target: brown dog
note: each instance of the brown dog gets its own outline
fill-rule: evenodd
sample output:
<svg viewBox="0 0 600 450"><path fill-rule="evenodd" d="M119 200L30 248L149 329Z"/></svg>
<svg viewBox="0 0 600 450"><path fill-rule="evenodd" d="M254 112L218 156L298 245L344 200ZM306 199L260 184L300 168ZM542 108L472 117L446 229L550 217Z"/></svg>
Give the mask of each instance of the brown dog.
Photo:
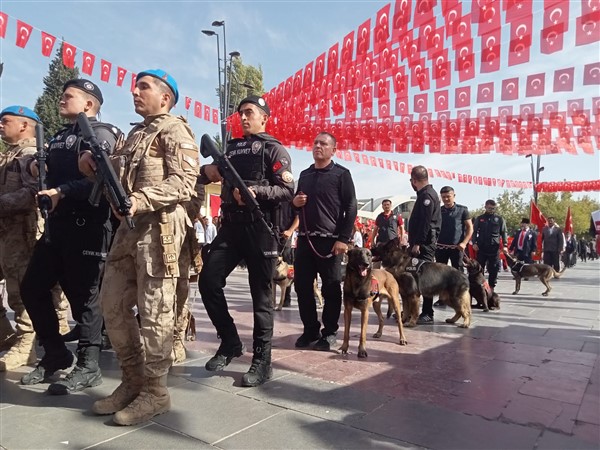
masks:
<svg viewBox="0 0 600 450"><path fill-rule="evenodd" d="M285 294L288 287L290 288L294 281L293 274L290 274L290 265L284 261L281 256L278 256L272 279L272 302L273 308L277 311L281 311L285 300ZM316 278L314 284L314 291L315 297L318 301L320 310L323 306L323 298L318 286ZM280 290L280 300L278 305L276 301L276 286L279 286Z"/></svg>
<svg viewBox="0 0 600 450"><path fill-rule="evenodd" d="M471 320L471 299L468 283L462 273L452 267L439 263L420 261L412 256L406 247L400 247L397 238L384 244L375 250L386 270L393 274L399 284L403 282L397 275L406 274L413 276L417 283L419 295L432 296L439 295L440 301L450 306L455 310L455 314L452 318L446 319L446 323L455 323L461 316L464 321L460 328L469 328ZM407 326L412 326L416 325L416 319L411 316L411 320Z"/></svg>
<svg viewBox="0 0 600 450"><path fill-rule="evenodd" d="M343 343L340 349L343 355L348 353L352 311L355 306L361 311L361 333L358 351L358 358L367 358L366 339L369 309L372 304L378 317L379 325L378 331L372 337L381 338L384 324L384 320L381 308L381 299L386 298L398 317L400 317L399 289L398 284L390 273L382 269L372 269L372 256L370 250L365 248L354 248L348 252L348 261L343 290L344 316L344 336ZM407 341L403 333L402 321L398 319L399 339L399 345L406 345Z"/></svg>
<svg viewBox="0 0 600 450"><path fill-rule="evenodd" d="M469 258L466 254L462 257L467 270L469 281L469 290L471 297L476 299L477 303L477 308L481 308L486 312L490 310L500 309L500 298L493 290L485 278L482 266L475 260Z"/></svg>
<svg viewBox="0 0 600 450"><path fill-rule="evenodd" d="M515 278L515 290L512 295L515 295L519 293L521 285L521 279L530 277L537 276L542 283L546 287L546 291L541 294L543 296L548 296L552 288L548 282L553 278L560 278L566 267L561 272L556 272L553 267L542 263L529 264L519 261L507 252L504 252L508 266L510 267L512 273Z"/></svg>

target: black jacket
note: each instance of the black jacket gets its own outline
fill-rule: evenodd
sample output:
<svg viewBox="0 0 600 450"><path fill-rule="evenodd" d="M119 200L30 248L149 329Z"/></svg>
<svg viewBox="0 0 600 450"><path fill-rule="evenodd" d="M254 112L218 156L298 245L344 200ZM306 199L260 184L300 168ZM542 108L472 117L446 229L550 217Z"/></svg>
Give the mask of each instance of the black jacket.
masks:
<svg viewBox="0 0 600 450"><path fill-rule="evenodd" d="M441 227L441 213L439 197L431 185L427 185L417 192L417 198L410 217L408 227L408 240L410 246L417 245L432 245L436 243Z"/></svg>

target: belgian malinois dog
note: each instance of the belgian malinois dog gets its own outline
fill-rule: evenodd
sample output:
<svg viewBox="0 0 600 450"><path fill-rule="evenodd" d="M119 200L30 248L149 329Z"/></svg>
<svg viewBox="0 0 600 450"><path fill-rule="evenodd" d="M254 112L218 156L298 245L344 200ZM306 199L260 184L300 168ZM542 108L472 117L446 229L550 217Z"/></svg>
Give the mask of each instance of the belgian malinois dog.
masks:
<svg viewBox="0 0 600 450"><path fill-rule="evenodd" d="M510 267L512 275L515 277L515 290L512 295L518 294L520 290L522 278L525 278L537 276L542 283L546 287L546 291L541 294L543 296L548 296L552 289L549 283L552 278L560 278L566 268L559 272L556 272L553 267L548 265L539 263L529 264L519 261L507 252L504 252L508 266Z"/></svg>

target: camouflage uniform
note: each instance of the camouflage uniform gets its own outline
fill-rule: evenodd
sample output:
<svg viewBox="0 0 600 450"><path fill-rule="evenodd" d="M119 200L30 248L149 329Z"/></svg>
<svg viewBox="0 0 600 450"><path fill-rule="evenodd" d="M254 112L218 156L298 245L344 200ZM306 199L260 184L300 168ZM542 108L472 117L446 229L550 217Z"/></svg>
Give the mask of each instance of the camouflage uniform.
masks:
<svg viewBox="0 0 600 450"><path fill-rule="evenodd" d="M169 404L166 377L172 362L172 354L174 326L175 290L179 270L177 262L185 239L190 220L182 203L189 201L193 195L198 171L198 150L193 133L183 118L167 114L147 117L130 132L123 148L111 156L117 165L123 186L128 195L138 200L134 219L136 228L132 230L123 224L118 228L106 262L104 281L101 291L101 303L107 331L123 370L122 383L112 395L95 403L93 409L98 415L118 412L113 420L120 424L119 417L142 416L150 403L155 402L154 392L160 391L165 403ZM134 305L138 309L141 327L135 318ZM173 241L164 248L160 243L165 241ZM170 228L170 237L165 232L165 228Z"/></svg>
<svg viewBox="0 0 600 450"><path fill-rule="evenodd" d="M30 158L36 151L34 138L26 138L9 147L5 154L0 155L0 267L6 280L6 287L8 298L8 304L15 313L16 331L17 338L10 351L0 359L0 371L13 369L36 361L35 344L35 334L31 320L23 304L20 293L20 284L32 254L36 239L38 216L36 212L35 197L37 190L37 180L27 172L26 165ZM0 313L0 327L3 337L13 329L6 316L6 309L2 306Z"/></svg>

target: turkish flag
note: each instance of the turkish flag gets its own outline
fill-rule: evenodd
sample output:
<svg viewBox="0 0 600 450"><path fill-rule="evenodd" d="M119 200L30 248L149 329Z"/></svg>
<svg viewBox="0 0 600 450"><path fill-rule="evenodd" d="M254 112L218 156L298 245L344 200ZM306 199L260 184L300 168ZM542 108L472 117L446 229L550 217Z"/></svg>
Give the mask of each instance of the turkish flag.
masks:
<svg viewBox="0 0 600 450"><path fill-rule="evenodd" d="M554 25L550 26L541 30L540 49L541 53L546 54L550 54L554 53L563 49L563 37L566 25L561 23Z"/></svg>
<svg viewBox="0 0 600 450"><path fill-rule="evenodd" d="M584 66L583 84L586 85L595 85L600 84L600 62L595 62L597 63L588 64Z"/></svg>
<svg viewBox="0 0 600 450"><path fill-rule="evenodd" d="M450 33L452 37L452 48L455 49L460 46L461 43L467 40L472 38L471 25L471 14L466 14L459 19L454 22L453 27Z"/></svg>
<svg viewBox="0 0 600 450"><path fill-rule="evenodd" d="M370 23L370 19L369 19L359 26L357 33L357 50L356 48L357 61L360 57L364 57L370 49L370 32L371 28Z"/></svg>
<svg viewBox="0 0 600 450"><path fill-rule="evenodd" d="M17 30L16 45L24 49L27 44L30 37L31 33L33 27L30 25L20 20L17 20Z"/></svg>
<svg viewBox="0 0 600 450"><path fill-rule="evenodd" d="M558 103L559 102L556 101L552 102L546 102L542 104L542 117L545 119L549 119L550 115L553 113L558 111Z"/></svg>
<svg viewBox="0 0 600 450"><path fill-rule="evenodd" d="M462 17L462 4L458 1L452 2L448 1L444 1L442 4L442 9L444 17L444 21L446 33L446 37L450 37L455 29L455 25ZM451 5L451 3L455 3Z"/></svg>
<svg viewBox="0 0 600 450"><path fill-rule="evenodd" d="M325 53L323 53L316 59L315 63L314 74L314 83L318 83L323 79L325 70Z"/></svg>
<svg viewBox="0 0 600 450"><path fill-rule="evenodd" d="M494 82L489 82L478 85L477 103L486 103L494 101Z"/></svg>
<svg viewBox="0 0 600 450"><path fill-rule="evenodd" d="M411 86L419 86L421 91L425 90L429 90L430 84L429 69L425 65L425 60L421 59L418 63L411 68Z"/></svg>
<svg viewBox="0 0 600 450"><path fill-rule="evenodd" d="M413 27L416 28L430 21L434 18L433 11L434 6L437 4L437 0L416 0L414 12Z"/></svg>
<svg viewBox="0 0 600 450"><path fill-rule="evenodd" d="M475 72L474 58L473 49L473 43L471 38L467 41L463 42L461 46L457 48L455 53L456 65L456 69L459 73L459 81L462 82L474 78Z"/></svg>
<svg viewBox="0 0 600 450"><path fill-rule="evenodd" d="M500 119L506 123L510 123L512 119L513 111L513 106L511 105L506 105L498 108L498 115Z"/></svg>
<svg viewBox="0 0 600 450"><path fill-rule="evenodd" d="M416 113L426 113L428 109L428 95L429 94L426 93L422 94L418 94L414 96L414 106L413 111Z"/></svg>
<svg viewBox="0 0 600 450"><path fill-rule="evenodd" d="M503 6L506 11L506 15L505 22L513 22L524 16L532 16L532 0L506 0L503 4Z"/></svg>
<svg viewBox="0 0 600 450"><path fill-rule="evenodd" d="M502 91L501 100L506 101L517 100L519 96L519 78L509 78L511 79L506 79L502 81Z"/></svg>
<svg viewBox="0 0 600 450"><path fill-rule="evenodd" d="M569 68L557 70L554 73L554 81L553 92L568 92L573 91L574 83L574 67Z"/></svg>
<svg viewBox="0 0 600 450"><path fill-rule="evenodd" d="M520 118L523 120L530 120L535 114L535 103L530 103L532 104L521 104L520 107Z"/></svg>
<svg viewBox="0 0 600 450"><path fill-rule="evenodd" d="M444 31L443 27L439 27L431 32L427 37L426 47L427 49L429 59L433 59L434 55L435 55L444 49Z"/></svg>
<svg viewBox="0 0 600 450"><path fill-rule="evenodd" d="M408 97L398 97L397 95L395 102L395 115L398 116L404 116L408 114L409 112L408 101Z"/></svg>
<svg viewBox="0 0 600 450"><path fill-rule="evenodd" d="M43 31L41 32L42 46L42 55L47 57L51 56L56 39L54 36Z"/></svg>
<svg viewBox="0 0 600 450"><path fill-rule="evenodd" d="M540 74L530 75L527 78L526 92L525 96L530 97L545 96L545 73L538 73Z"/></svg>
<svg viewBox="0 0 600 450"><path fill-rule="evenodd" d="M192 99L190 97L186 96L185 99L185 109L188 111L191 105Z"/></svg>
<svg viewBox="0 0 600 450"><path fill-rule="evenodd" d="M411 15L412 1L408 0L395 0L392 28L392 37L394 41L398 41L398 37L406 30L406 26L410 21Z"/></svg>
<svg viewBox="0 0 600 450"><path fill-rule="evenodd" d="M197 101L195 101L194 106L194 116L199 117L197 118L202 118L202 103Z"/></svg>
<svg viewBox="0 0 600 450"><path fill-rule="evenodd" d="M313 79L312 80L313 72L313 66L314 64L311 60L311 62L307 64L304 70L303 77L303 81L302 85L303 89L307 89L308 88L312 85Z"/></svg>
<svg viewBox="0 0 600 450"><path fill-rule="evenodd" d="M88 52L84 51L83 53L82 70L83 73L91 76L93 71L93 67L95 62L95 55L92 54Z"/></svg>
<svg viewBox="0 0 600 450"><path fill-rule="evenodd" d="M377 12L376 23L374 29L374 53L377 54L381 52L385 47L388 39L390 35L389 30L389 21L390 9L391 5L389 3L386 5Z"/></svg>
<svg viewBox="0 0 600 450"><path fill-rule="evenodd" d="M214 124L218 124L219 122L219 113L217 109L213 108L212 109L212 121Z"/></svg>
<svg viewBox="0 0 600 450"><path fill-rule="evenodd" d="M470 107L470 86L465 86L461 87L455 89L455 103L454 107L457 108Z"/></svg>
<svg viewBox="0 0 600 450"><path fill-rule="evenodd" d="M499 1L489 0L486 5L480 6L480 2L473 2L471 15L474 22L478 23L478 35L482 36L500 27L501 25L501 17Z"/></svg>
<svg viewBox="0 0 600 450"><path fill-rule="evenodd" d="M434 96L435 100L435 112L437 112L444 111L448 109L448 90L442 90L444 91L439 91L435 92Z"/></svg>
<svg viewBox="0 0 600 450"><path fill-rule="evenodd" d="M394 69L392 80L395 95L396 94L402 96L408 95L408 78L404 72L404 66Z"/></svg>
<svg viewBox="0 0 600 450"><path fill-rule="evenodd" d="M448 59L448 49L444 49L440 52L435 54L432 60L432 75L436 82L436 87L439 88L448 86L451 82L451 69L450 62Z"/></svg>
<svg viewBox="0 0 600 450"><path fill-rule="evenodd" d="M341 68L344 69L349 65L350 65L353 59L354 49L354 31L352 31L344 37L342 46L341 55Z"/></svg>
<svg viewBox="0 0 600 450"><path fill-rule="evenodd" d="M206 105L204 105L204 117L203 117L205 121L210 121L211 115L211 110L210 106Z"/></svg>
<svg viewBox="0 0 600 450"><path fill-rule="evenodd" d="M600 7L594 11L587 14L584 14L576 19L576 41L575 45L578 46L589 44L595 42L600 41Z"/></svg>
<svg viewBox="0 0 600 450"><path fill-rule="evenodd" d="M328 52L327 67L327 74L328 76L332 74L337 71L339 63L339 44L337 43L330 48Z"/></svg>
<svg viewBox="0 0 600 450"><path fill-rule="evenodd" d="M137 74L135 73L131 73L131 78L130 91L133 93L136 87L137 83Z"/></svg>
<svg viewBox="0 0 600 450"><path fill-rule="evenodd" d="M538 236L541 241L542 230L547 224L547 220L533 201L531 201L530 206L530 222L538 227ZM542 248L539 245L538 248Z"/></svg>
<svg viewBox="0 0 600 450"><path fill-rule="evenodd" d="M480 73L488 73L498 71L500 67L501 37L501 27L484 34L481 38L481 56Z"/></svg>
<svg viewBox="0 0 600 450"><path fill-rule="evenodd" d="M70 68L74 68L75 64L76 47L63 41L63 46L62 57L63 63L66 67Z"/></svg>
<svg viewBox="0 0 600 450"><path fill-rule="evenodd" d="M127 70L121 67L118 67L117 70L117 86L121 87L126 73L127 73Z"/></svg>
<svg viewBox="0 0 600 450"><path fill-rule="evenodd" d="M509 46L509 54L508 65L511 66L528 62L530 57L530 49L532 41L532 25L533 19L531 15L526 15L511 23L511 28Z"/></svg>
<svg viewBox="0 0 600 450"><path fill-rule="evenodd" d="M6 30L8 22L8 16L6 13L0 12L0 36L1 38L5 38Z"/></svg>

